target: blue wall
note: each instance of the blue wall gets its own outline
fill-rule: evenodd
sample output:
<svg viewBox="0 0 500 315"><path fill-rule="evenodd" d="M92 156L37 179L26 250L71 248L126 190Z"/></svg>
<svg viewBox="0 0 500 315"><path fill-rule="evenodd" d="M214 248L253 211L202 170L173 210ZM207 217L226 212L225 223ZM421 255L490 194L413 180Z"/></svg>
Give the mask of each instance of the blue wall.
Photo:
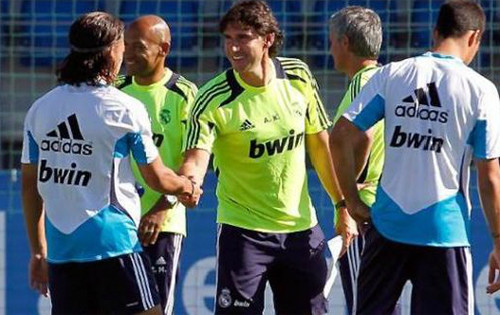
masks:
<svg viewBox="0 0 500 315"><path fill-rule="evenodd" d="M188 211L188 235L182 256L181 274L177 288L175 314L210 314L212 309L215 280L215 214L216 200L214 195L215 177L210 173L205 184L205 194L199 208ZM28 287L27 268L29 253L20 201L20 186L18 174L4 171L0 176L0 219L0 225L0 232L5 238L5 247L0 243L0 257L4 257L6 264L5 270L0 269L0 280L5 278L5 284L0 283L0 294L5 294L6 314L21 314L50 313L49 299L41 298ZM487 258L492 246L479 205L474 174L471 186L471 195L473 203L472 248L474 264L474 280L476 303L476 313L485 314L500 314L500 295L492 297L485 294L485 288L487 281ZM332 219L332 210L329 198L323 191L314 172L310 172L310 191L320 219L320 223L328 237L333 236ZM343 299L338 280L330 297L330 311L336 314L343 309ZM406 300L409 296L405 294L403 304L405 312L408 310ZM2 313L0 302L0 314Z"/></svg>

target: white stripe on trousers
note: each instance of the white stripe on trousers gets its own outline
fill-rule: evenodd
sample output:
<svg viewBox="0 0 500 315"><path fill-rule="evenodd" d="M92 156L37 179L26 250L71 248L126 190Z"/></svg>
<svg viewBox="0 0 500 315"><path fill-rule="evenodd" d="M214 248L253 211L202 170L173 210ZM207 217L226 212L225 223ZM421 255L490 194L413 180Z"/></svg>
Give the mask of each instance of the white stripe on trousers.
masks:
<svg viewBox="0 0 500 315"><path fill-rule="evenodd" d="M471 252L469 247L462 249L464 250L466 263L467 277L468 309L468 314L473 315L474 313L474 301L473 280L472 278L473 274L473 263L471 255Z"/></svg>
<svg viewBox="0 0 500 315"><path fill-rule="evenodd" d="M146 288L146 296L150 302L151 308L155 306L154 303L151 291L151 289L148 278L147 279L147 274L142 257L137 253L136 256L139 263L141 267L140 271L142 273Z"/></svg>
<svg viewBox="0 0 500 315"><path fill-rule="evenodd" d="M222 224L219 223L217 227L216 249L216 264L215 269L216 273L215 277L216 281L215 286L216 290L215 291L214 308L213 313L215 313L218 301L217 296L218 278L218 274L219 254L219 245L221 232L222 228Z"/></svg>
<svg viewBox="0 0 500 315"><path fill-rule="evenodd" d="M170 283L168 287L169 293L168 292L167 302L164 311L165 315L169 315L173 314L173 309L175 297L174 291L175 291L176 280L178 265L180 257L181 248L183 237L183 235L179 234L174 234L174 238L173 242L174 246L174 253L172 265L171 275L171 279Z"/></svg>
<svg viewBox="0 0 500 315"><path fill-rule="evenodd" d="M153 305L154 307L148 280L145 277L146 272L145 272L143 263L141 258L138 253L134 253L130 256L132 262L135 276L138 287L141 297L141 299L144 310L152 309Z"/></svg>
<svg viewBox="0 0 500 315"><path fill-rule="evenodd" d="M361 256L365 248L366 243L366 239L365 238L364 233L360 233L360 235L355 239L356 247L356 257L358 262L356 271L354 276L354 280L352 284L353 294L353 305L352 310L353 314L356 314L357 310L357 288L358 290L357 282L359 274L359 267L361 260ZM362 237L363 243L363 249L362 247L361 252L360 254L358 239L360 237Z"/></svg>

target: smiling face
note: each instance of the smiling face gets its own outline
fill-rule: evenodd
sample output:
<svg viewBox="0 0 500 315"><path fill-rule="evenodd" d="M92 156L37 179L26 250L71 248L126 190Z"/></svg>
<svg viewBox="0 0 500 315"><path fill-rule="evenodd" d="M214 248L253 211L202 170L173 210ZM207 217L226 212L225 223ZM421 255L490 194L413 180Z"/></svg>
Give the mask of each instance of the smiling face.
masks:
<svg viewBox="0 0 500 315"><path fill-rule="evenodd" d="M146 77L152 74L159 67L164 67L164 55L160 52L162 51L160 43L155 37L152 31L148 30L146 31L142 31L137 27L131 27L125 31L125 50L124 59L127 71L127 75Z"/></svg>
<svg viewBox="0 0 500 315"><path fill-rule="evenodd" d="M225 50L226 56L229 60L233 68L241 75L247 72L251 72L253 71L262 65L262 60L267 57L269 48L274 38L272 34L264 36L257 34L251 27L245 27L240 24L229 23L223 33L225 38Z"/></svg>

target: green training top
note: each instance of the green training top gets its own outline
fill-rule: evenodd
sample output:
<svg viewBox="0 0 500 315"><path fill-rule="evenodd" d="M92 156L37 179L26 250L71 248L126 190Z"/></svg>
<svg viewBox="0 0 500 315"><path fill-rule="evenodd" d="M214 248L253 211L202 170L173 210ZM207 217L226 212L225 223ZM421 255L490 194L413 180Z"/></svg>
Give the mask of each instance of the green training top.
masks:
<svg viewBox="0 0 500 315"><path fill-rule="evenodd" d="M189 110L198 88L191 82L167 68L163 79L151 85L143 86L136 83L133 77L122 77L117 87L126 93L140 100L146 107L151 119L154 143L158 148L164 164L175 171L179 168L183 160L182 150ZM186 227L185 208L181 203L177 203L174 207L168 211L166 219L162 227L162 231L177 233L186 235ZM158 200L161 194L149 188L143 179L134 160L132 166L135 177L145 191L141 198L142 214L146 213Z"/></svg>
<svg viewBox="0 0 500 315"><path fill-rule="evenodd" d="M306 64L297 59L285 58L273 58L273 64L277 76L263 87L254 87L246 84L234 70L230 69L207 82L197 95L189 120L186 146L186 150L197 148L214 153L214 167L218 177L217 196L219 201L217 218L218 222L256 231L275 233L285 233L305 230L317 224L316 214L309 195L307 186L305 134L315 134L328 128L330 123L319 97L316 82Z"/></svg>
<svg viewBox="0 0 500 315"><path fill-rule="evenodd" d="M376 191L383 168L384 156L384 136L383 132L384 128L382 120L373 127L374 131L373 142L370 151L368 161L359 178L358 179L358 183L369 183L370 185L360 190L359 194L363 202L370 206L375 202ZM372 76L377 70L377 66L373 65L362 68L354 75L340 104L337 109L334 119L334 124L342 116L364 85Z"/></svg>

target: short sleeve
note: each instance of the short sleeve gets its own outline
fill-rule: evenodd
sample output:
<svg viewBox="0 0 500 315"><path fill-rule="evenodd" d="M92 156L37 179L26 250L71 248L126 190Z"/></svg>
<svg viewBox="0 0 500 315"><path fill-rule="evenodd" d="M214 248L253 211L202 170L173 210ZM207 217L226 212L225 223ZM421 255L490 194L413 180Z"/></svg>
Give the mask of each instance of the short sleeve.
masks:
<svg viewBox="0 0 500 315"><path fill-rule="evenodd" d="M189 115L187 131L184 151L192 149L202 149L211 152L213 143L215 140L215 121L211 112L211 108L210 103L203 102L204 94L199 92L198 92Z"/></svg>
<svg viewBox="0 0 500 315"><path fill-rule="evenodd" d="M496 158L500 156L500 102L498 92L496 88L493 86L489 90L484 92L479 101L478 106L478 114L477 119L467 142L473 147L473 153L476 158L487 159Z"/></svg>
<svg viewBox="0 0 500 315"><path fill-rule="evenodd" d="M28 112L25 118L23 132L23 146L22 150L21 163L26 164L37 164L39 157L39 147L37 142L34 137L33 130L33 107Z"/></svg>
<svg viewBox="0 0 500 315"><path fill-rule="evenodd" d="M319 87L313 75L308 70L308 77L310 81L307 85L307 97L308 105L306 115L306 134L314 134L327 129L331 126L331 122L327 115L322 102L319 95Z"/></svg>
<svg viewBox="0 0 500 315"><path fill-rule="evenodd" d="M385 75L384 71L380 70L372 76L372 77L364 86L343 115L346 118L352 122L358 129L365 131L369 129L385 116L385 97L384 95Z"/></svg>
<svg viewBox="0 0 500 315"><path fill-rule="evenodd" d="M182 134L183 142L184 144L186 140L186 134L187 128L189 121L189 114L194 104L195 99L197 91L197 89L195 85L194 84L190 84L190 88L187 92L186 95L186 99L184 99L181 103L180 111L180 115L179 119L180 119L182 126L182 131L181 129Z"/></svg>
<svg viewBox="0 0 500 315"><path fill-rule="evenodd" d="M125 158L130 152L138 165L151 164L158 157L158 151L153 141L150 120L144 105L140 102L130 96L128 100L131 103L131 107L125 108L122 106L111 106L107 107L104 113L104 118L109 126L120 131L124 135L116 141L115 145L114 154L114 158Z"/></svg>
<svg viewBox="0 0 500 315"><path fill-rule="evenodd" d="M151 123L147 112L143 104L140 105L134 117L136 121L135 126L137 127L136 136L131 144L131 151L134 157L138 164L150 164L156 159L158 155L158 151L155 145L153 140L153 136L151 128Z"/></svg>

